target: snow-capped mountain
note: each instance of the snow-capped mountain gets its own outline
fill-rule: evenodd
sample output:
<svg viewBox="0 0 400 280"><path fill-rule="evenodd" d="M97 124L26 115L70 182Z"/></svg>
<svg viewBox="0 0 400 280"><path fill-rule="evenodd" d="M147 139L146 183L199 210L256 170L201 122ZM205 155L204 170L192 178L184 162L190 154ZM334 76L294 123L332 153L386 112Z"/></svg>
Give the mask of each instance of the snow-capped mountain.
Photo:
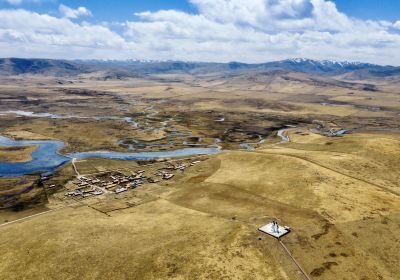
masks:
<svg viewBox="0 0 400 280"><path fill-rule="evenodd" d="M360 62L340 61L332 60L316 60L304 58L291 58L293 59L288 59L283 61L289 61L295 63L308 63L316 65L336 65L341 67L345 67L351 65L355 66L357 65L361 65L365 66L367 65L371 66L375 66L375 64L364 63Z"/></svg>
<svg viewBox="0 0 400 280"><path fill-rule="evenodd" d="M27 59L10 58L6 59L0 59L0 75L37 74L55 75L55 73L62 75L70 75L100 71L109 73L110 78L116 77L120 78L157 73L189 73L194 74L217 73L225 73L238 74L246 72L261 71L290 71L327 76L345 75L351 79L377 78L398 75L400 76L400 67L376 65L368 63L357 62L326 60L316 60L304 58L296 58L257 64L250 64L238 62L222 63L197 62L179 61L158 61L126 60L122 61L114 60L77 60L73 61L42 59Z"/></svg>
<svg viewBox="0 0 400 280"><path fill-rule="evenodd" d="M265 62L264 66L273 67L294 71L317 74L324 75L336 75L358 70L367 69L370 71L377 71L388 70L397 67L387 66L383 66L374 64L358 62L341 61L329 60L317 60L302 58L295 58L266 63Z"/></svg>

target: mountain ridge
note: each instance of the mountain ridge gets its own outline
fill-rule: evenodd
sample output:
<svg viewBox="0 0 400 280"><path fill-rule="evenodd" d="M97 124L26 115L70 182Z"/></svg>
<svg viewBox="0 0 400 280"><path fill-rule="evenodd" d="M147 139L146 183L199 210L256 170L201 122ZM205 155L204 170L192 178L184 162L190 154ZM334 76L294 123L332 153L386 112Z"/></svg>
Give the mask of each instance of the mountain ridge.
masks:
<svg viewBox="0 0 400 280"><path fill-rule="evenodd" d="M252 64L232 61L227 63L208 62L169 61L117 60L75 60L8 58L0 58L0 75L7 75L36 74L61 76L74 75L102 71L108 73L110 77L116 76L121 78L142 75L162 73L178 73L199 74L214 73L218 72L225 73L239 73L251 71L271 71L278 70L291 71L324 76L331 76L346 75L350 79L357 77L358 79L379 78L400 75L400 67L379 65L370 63L327 60L316 60L304 58L295 58L269 62Z"/></svg>

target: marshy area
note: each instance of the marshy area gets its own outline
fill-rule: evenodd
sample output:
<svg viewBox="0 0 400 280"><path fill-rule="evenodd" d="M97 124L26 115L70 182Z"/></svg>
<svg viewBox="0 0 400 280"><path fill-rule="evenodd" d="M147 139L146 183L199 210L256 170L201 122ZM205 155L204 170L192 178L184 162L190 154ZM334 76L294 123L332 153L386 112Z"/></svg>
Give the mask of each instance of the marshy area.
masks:
<svg viewBox="0 0 400 280"><path fill-rule="evenodd" d="M0 169L19 177L0 178L0 229L1 240L0 273L6 278L74 278L85 275L108 280L112 270L114 278L147 279L183 278L210 279L303 279L297 268L275 240L261 237L257 229L273 220L293 228L283 242L312 279L394 279L400 272L395 264L399 262L397 235L400 222L399 185L399 140L400 106L397 92L381 85L373 91L326 79L325 83L294 73L256 75L256 77L215 75L209 76L168 75L116 80L99 80L95 77L38 78L17 78L0 88ZM38 167L35 174L19 173L16 167L34 168L35 159ZM53 171L40 177L41 171ZM381 241L375 242L378 233Z"/></svg>

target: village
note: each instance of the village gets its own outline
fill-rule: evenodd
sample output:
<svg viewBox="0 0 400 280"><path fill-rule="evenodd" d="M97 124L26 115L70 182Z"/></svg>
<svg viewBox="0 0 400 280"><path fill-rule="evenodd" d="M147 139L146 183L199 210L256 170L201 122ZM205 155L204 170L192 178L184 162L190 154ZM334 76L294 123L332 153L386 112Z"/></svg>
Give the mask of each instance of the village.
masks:
<svg viewBox="0 0 400 280"><path fill-rule="evenodd" d="M184 172L187 168L195 165L201 162L200 160L192 161L182 160L177 162L167 161L164 166L158 168L154 174L148 175L145 170L130 171L126 172L114 171L108 171L94 174L84 175L77 175L77 178L67 187L67 192L64 193L66 197L82 199L94 196L100 196L106 194L118 194L123 193L131 189L134 189L146 183L154 184L159 182L162 180L169 180L175 176L174 172Z"/></svg>

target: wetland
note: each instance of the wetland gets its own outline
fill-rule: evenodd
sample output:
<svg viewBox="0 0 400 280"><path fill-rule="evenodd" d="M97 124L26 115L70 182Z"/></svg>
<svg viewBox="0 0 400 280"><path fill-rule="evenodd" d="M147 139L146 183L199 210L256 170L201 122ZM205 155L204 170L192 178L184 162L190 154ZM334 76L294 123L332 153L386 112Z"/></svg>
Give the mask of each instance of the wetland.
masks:
<svg viewBox="0 0 400 280"><path fill-rule="evenodd" d="M312 279L395 279L399 275L398 230L400 223L399 179L400 153L400 101L398 80L345 80L340 76L327 76L288 71L262 71L189 73L175 72L148 72L117 78L101 71L62 76L46 75L13 75L0 77L0 192L1 275L5 279L73 279L81 277L88 279L262 279L303 279L298 269L274 239L261 235L257 228L274 220L293 229L282 241Z"/></svg>

